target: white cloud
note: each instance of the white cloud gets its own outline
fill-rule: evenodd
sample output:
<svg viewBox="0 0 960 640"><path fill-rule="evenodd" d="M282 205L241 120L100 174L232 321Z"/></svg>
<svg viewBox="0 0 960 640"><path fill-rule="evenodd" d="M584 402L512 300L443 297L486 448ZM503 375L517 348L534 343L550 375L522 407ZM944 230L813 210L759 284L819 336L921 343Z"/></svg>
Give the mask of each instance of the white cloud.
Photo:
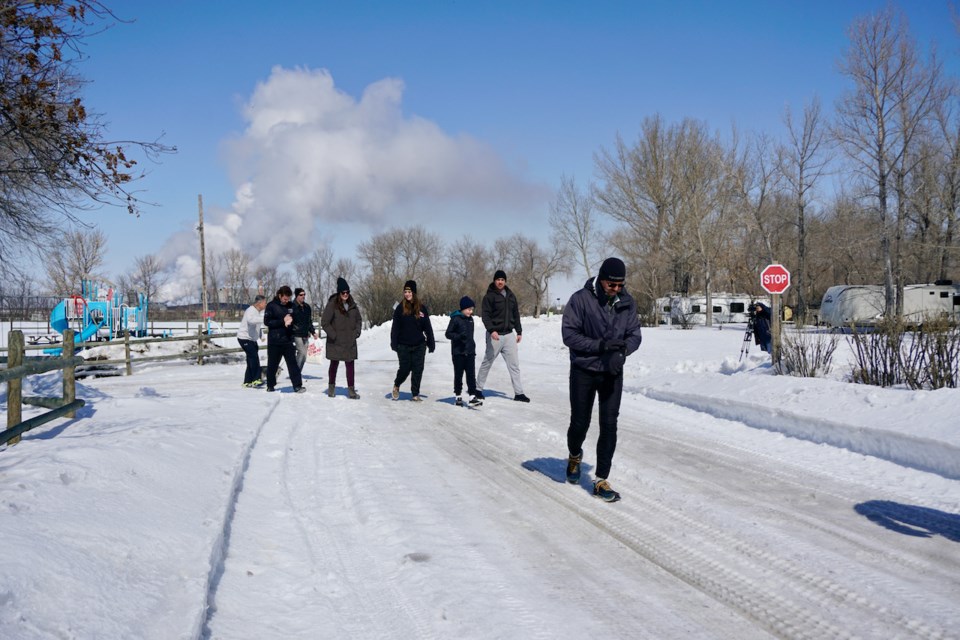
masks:
<svg viewBox="0 0 960 640"><path fill-rule="evenodd" d="M549 194L544 186L531 184L514 175L490 146L467 135L450 135L430 120L402 113L403 81L389 77L368 85L359 101L337 88L329 70L275 67L267 79L257 85L242 111L247 124L242 134L226 143L230 175L237 191L229 211L221 211L205 224L206 245L212 251L240 247L265 264L280 264L297 260L313 250L313 230L318 226L365 223L372 233L396 223L397 211L424 210L424 219L407 221L430 226L437 212L461 212L461 221L443 219L446 224L463 222L461 235L472 227L464 212L471 209L504 210L544 210ZM183 249L192 256L197 242L185 232L170 240L162 253L172 262Z"/></svg>

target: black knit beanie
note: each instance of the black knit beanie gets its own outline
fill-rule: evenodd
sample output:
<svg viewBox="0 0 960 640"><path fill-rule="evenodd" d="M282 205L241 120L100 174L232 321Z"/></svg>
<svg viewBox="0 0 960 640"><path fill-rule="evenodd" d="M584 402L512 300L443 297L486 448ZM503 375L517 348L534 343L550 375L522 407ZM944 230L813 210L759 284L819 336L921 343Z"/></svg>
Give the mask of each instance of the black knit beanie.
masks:
<svg viewBox="0 0 960 640"><path fill-rule="evenodd" d="M407 280L404 285L404 290L409 289L415 294L417 293L417 285L416 281L412 280Z"/></svg>
<svg viewBox="0 0 960 640"><path fill-rule="evenodd" d="M503 270L497 270L494 275L493 280L501 279L501 278L505 280L508 278Z"/></svg>
<svg viewBox="0 0 960 640"><path fill-rule="evenodd" d="M337 293L349 292L350 290L349 286L346 280L342 277L338 277L337 284Z"/></svg>
<svg viewBox="0 0 960 640"><path fill-rule="evenodd" d="M614 257L610 257L603 262L600 268L598 276L599 279L617 283L624 282L626 273L625 266L622 260Z"/></svg>

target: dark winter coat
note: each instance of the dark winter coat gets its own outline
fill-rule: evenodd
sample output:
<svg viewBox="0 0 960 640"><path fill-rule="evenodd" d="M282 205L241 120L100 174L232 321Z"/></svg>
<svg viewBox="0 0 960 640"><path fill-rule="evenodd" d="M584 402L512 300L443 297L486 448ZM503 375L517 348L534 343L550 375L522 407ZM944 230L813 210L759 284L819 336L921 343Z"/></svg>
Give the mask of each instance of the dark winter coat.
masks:
<svg viewBox="0 0 960 640"><path fill-rule="evenodd" d="M474 335L474 321L472 316L468 317L460 311L456 311L451 314L449 323L444 335L451 342L451 356L476 356L476 347Z"/></svg>
<svg viewBox="0 0 960 640"><path fill-rule="evenodd" d="M268 329L268 345L272 345L293 344L293 334L292 325L288 328L284 323L284 317L292 311L292 303L283 304L277 296L267 304L264 313L264 324Z"/></svg>
<svg viewBox="0 0 960 640"><path fill-rule="evenodd" d="M391 349L396 351L397 345L418 346L426 342L428 349L432 354L435 348L435 341L428 310L425 306L421 304L419 315L403 315L403 303L399 303L394 310L391 332Z"/></svg>
<svg viewBox="0 0 960 640"><path fill-rule="evenodd" d="M522 334L522 329L517 299L509 287L505 286L502 292L497 290L495 283L491 282L481 304L482 321L487 332L491 333L495 331L502 335L514 330L518 335Z"/></svg>
<svg viewBox="0 0 960 640"><path fill-rule="evenodd" d="M771 319L771 312L770 308L762 304L758 305L762 308L759 312L754 311L754 332L755 344L759 345L765 348L767 344L771 342L772 337L770 325Z"/></svg>
<svg viewBox="0 0 960 640"><path fill-rule="evenodd" d="M312 318L312 310L309 304L305 303L302 306L294 301L292 304L293 316L293 322L292 326L293 336L298 337L305 338L316 333Z"/></svg>
<svg viewBox="0 0 960 640"><path fill-rule="evenodd" d="M595 288L600 286L597 278L587 280L584 287L573 294L563 311L562 326L562 341L570 350L570 360L573 365L587 370L610 373L610 361L614 351L601 352L602 342L620 338L626 342L624 356L628 356L637 350L641 342L641 330L635 301L625 289L621 289L615 302L612 306L605 303L606 296L601 293L599 297Z"/></svg>
<svg viewBox="0 0 960 640"><path fill-rule="evenodd" d="M358 358L357 340L362 332L362 321L360 312L353 298L349 295L342 312L338 305L339 294L333 294L329 299L324 309L321 319L321 326L326 335L326 356L327 360L353 361Z"/></svg>

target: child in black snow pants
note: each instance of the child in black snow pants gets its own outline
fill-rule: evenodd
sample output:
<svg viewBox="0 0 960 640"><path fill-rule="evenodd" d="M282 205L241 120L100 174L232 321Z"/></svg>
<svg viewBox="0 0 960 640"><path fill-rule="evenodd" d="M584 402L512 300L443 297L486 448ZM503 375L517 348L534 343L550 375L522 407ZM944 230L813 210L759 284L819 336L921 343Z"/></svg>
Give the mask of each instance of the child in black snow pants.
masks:
<svg viewBox="0 0 960 640"><path fill-rule="evenodd" d="M460 301L460 310L452 313L444 336L451 341L451 352L454 369L454 390L457 406L464 406L461 394L464 373L466 374L467 388L471 397L469 401L471 406L480 406L483 400L478 397L476 386L475 366L476 348L474 334L474 321L472 317L475 305L473 300L465 295Z"/></svg>

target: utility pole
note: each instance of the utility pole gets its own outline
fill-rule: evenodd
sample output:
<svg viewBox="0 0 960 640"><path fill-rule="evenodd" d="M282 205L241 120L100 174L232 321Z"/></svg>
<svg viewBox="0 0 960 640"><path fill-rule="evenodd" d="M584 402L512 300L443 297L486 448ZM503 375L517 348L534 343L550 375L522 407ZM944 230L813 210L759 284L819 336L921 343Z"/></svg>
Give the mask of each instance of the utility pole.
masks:
<svg viewBox="0 0 960 640"><path fill-rule="evenodd" d="M203 211L202 194L198 194L199 225L200 250L202 291L201 293L203 312L203 319L206 320L208 308L207 301L206 269L205 262L204 225L203 222Z"/></svg>

